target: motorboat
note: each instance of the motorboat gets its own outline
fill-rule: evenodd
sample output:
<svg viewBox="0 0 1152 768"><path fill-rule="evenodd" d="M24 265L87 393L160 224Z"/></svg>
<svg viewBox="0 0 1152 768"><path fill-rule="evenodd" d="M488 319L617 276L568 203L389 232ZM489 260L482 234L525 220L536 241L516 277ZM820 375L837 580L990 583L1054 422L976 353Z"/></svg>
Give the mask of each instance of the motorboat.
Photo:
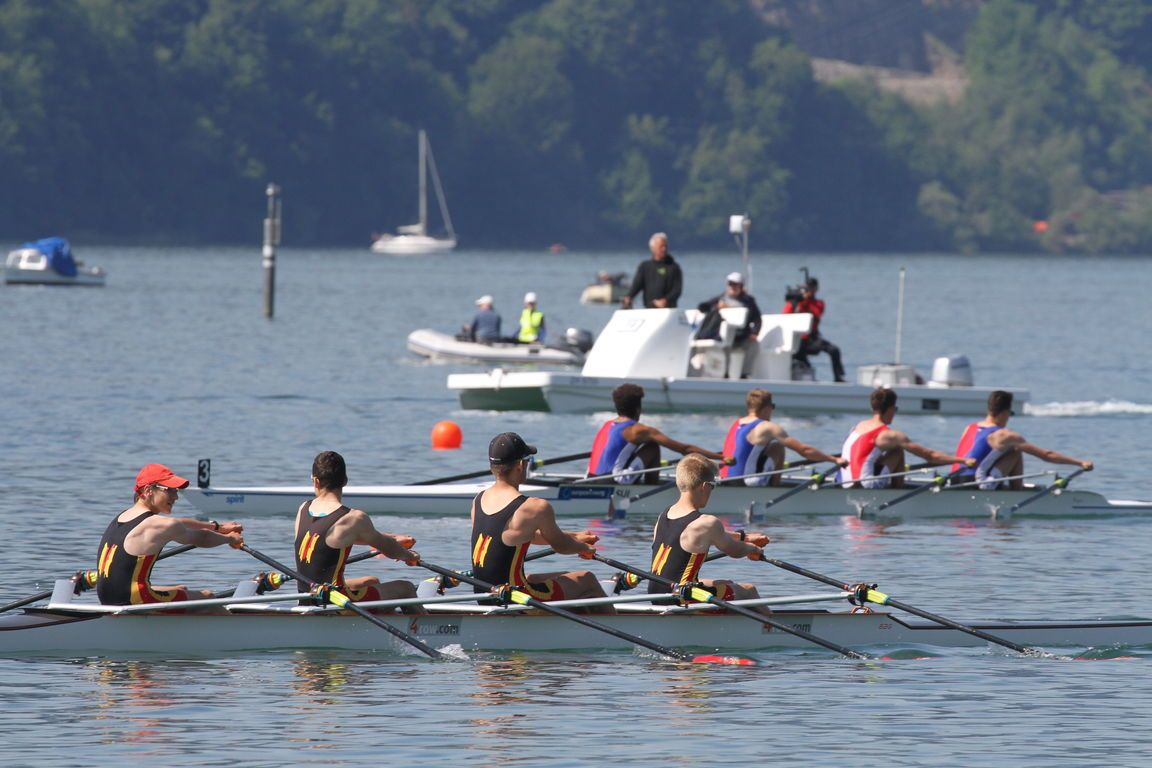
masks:
<svg viewBox="0 0 1152 768"><path fill-rule="evenodd" d="M451 221L445 197L425 130L420 130L418 136L418 200L419 222L399 227L396 235L388 234L376 235L371 250L376 253L396 255L418 255L451 251L457 246L456 234ZM427 179L430 170L440 213L447 231L447 235L440 237L429 235L428 228Z"/></svg>
<svg viewBox="0 0 1152 768"><path fill-rule="evenodd" d="M744 324L747 308L722 308L719 338L696 338L704 315L696 309L617 309L587 355L580 373L541 371L507 371L498 367L487 373L449 374L446 386L457 393L462 408L486 410L531 410L567 413L593 413L611 410L611 390L625 381L645 387L645 413L743 412L747 390L756 387L769 388L780 413L863 412L870 394L879 385L897 391L901 415L916 414L984 416L989 393L995 389L1011 390L1018 405L1029 401L1029 391L1017 387L974 387L971 366L964 355L941 357L934 361L931 378L927 380L910 364L878 364L859 367L855 382L820 382L805 379L792 360L812 322L811 314L762 315L758 357L750 379L739 378L744 353L735 342L736 333Z"/></svg>
<svg viewBox="0 0 1152 768"><path fill-rule="evenodd" d="M12 284L66 286L105 286L106 272L98 266L88 266L74 259L69 242L62 237L52 237L26 243L9 253L5 262L4 283Z"/></svg>
<svg viewBox="0 0 1152 768"><path fill-rule="evenodd" d="M599 627L514 604L485 605L491 596L464 592L401 600L358 603L360 608L379 612L372 617L396 630L386 632L363 617L330 607L296 604L312 595L287 589L258 595L254 581L242 582L231 596L161 604L106 606L76 596L73 579L57 579L48 605L0 617L0 656L9 657L60 655L189 654L195 656L316 649L417 654L397 633L459 658L473 651L529 651L533 652L633 650L629 635L673 649L696 648L715 652L787 649L828 654L802 635L854 648L924 649L929 648L989 648L990 642L973 631L1033 650L1066 647L1098 654L1152 644L1152 619L1079 619L1063 616L1042 621L966 620L958 628L922 619L910 619L889 610L863 610L846 605L854 593L838 590L733 601L738 608L771 607L773 625L705 603L680 604L654 601L650 595L625 593L604 598L556 601L549 605L566 609L614 606L616 614L590 616ZM417 601L429 612L423 615L402 615L390 611ZM844 609L827 610L818 603L845 602Z"/></svg>
<svg viewBox="0 0 1152 768"><path fill-rule="evenodd" d="M599 271L595 281L586 286L582 292L580 302L584 304L618 304L627 292L626 280L628 276L625 272L611 273L604 271Z"/></svg>
<svg viewBox="0 0 1152 768"><path fill-rule="evenodd" d="M507 365L545 363L564 365L579 365L583 363L585 354L592 344L591 335L588 331L571 328L557 344L522 343L508 342L479 343L431 329L417 329L407 336L407 345L409 350L419 355L436 360L460 361Z"/></svg>

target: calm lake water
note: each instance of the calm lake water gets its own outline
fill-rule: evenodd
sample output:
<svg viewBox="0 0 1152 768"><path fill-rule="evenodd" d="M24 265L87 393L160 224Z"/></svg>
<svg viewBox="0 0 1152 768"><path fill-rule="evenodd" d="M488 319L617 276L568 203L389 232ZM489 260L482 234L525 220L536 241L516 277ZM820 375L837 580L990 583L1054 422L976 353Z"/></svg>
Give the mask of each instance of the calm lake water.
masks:
<svg viewBox="0 0 1152 768"><path fill-rule="evenodd" d="M510 655L474 654L470 662L436 663L400 654L298 653L188 659L157 649L147 657L2 660L4 764L351 765L397 762L430 765L685 765L779 761L817 765L1144 765L1152 720L1152 649L1134 649L1132 659L1073 662L1022 658L995 648L942 652L930 659L851 662L824 651L760 654L758 668L687 667L636 653ZM630 272L645 253L464 252L436 258L385 258L360 250L281 250L275 320L263 319L259 249L83 248L76 255L109 270L104 290L0 287L3 412L0 533L11 544L0 564L0 601L27 595L91 561L109 518L127 506L138 467L157 460L193 477L198 458L211 457L216 484L306 484L314 453L331 448L346 455L352 483L405 482L482 469L489 437L508 428L522 433L545 457L585 451L602 417L461 411L443 381L461 366L424 363L405 352L405 334L420 326L452 331L471 317L475 297L491 292L508 325L515 325L524 291L535 290L553 331L570 326L599 331L611 310L578 305L581 288L599 269ZM908 268L902 359L928 372L936 355L969 356L978 384L1027 386L1033 402L1013 424L1034 442L1096 461L1098 469L1075 483L1114 498L1151 498L1152 373L1148 364L1152 262L1148 259L757 254L751 291L770 312L806 265L819 277L829 310L824 333L843 348L847 368L894 359L898 269ZM1150 616L1146 566L1152 556L1152 520L876 523L847 519L768 525L775 556L847 580L867 579L904 601L959 619ZM467 561L467 510L461 507L436 520L377 519L383 529L414 534L427 559L459 567ZM240 552L211 550L168 560L156 568L164 580L223 588L260 569ZM676 253L686 272L685 307L721 291L724 274L742 266L734 252ZM711 565L711 573L758 581L768 593L812 592L813 582L745 561ZM681 415L648 419L679 439L720 447L730 417ZM791 433L831 451L867 408L861 414L782 420ZM643 563L647 525L587 521L601 532L606 555ZM291 510L281 519L242 520L251 546L290 560ZM966 420L911 416L896 423L920 443L949 450ZM432 452L428 432L446 417L460 423L466 439L460 452ZM415 576L401 567L371 566L388 577ZM816 358L819 377L830 378L827 358Z"/></svg>

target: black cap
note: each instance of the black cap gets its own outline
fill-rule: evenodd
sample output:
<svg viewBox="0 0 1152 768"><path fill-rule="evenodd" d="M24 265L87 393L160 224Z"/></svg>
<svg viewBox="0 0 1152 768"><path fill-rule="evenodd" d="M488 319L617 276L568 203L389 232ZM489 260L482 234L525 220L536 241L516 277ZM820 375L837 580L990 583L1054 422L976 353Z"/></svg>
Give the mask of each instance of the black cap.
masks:
<svg viewBox="0 0 1152 768"><path fill-rule="evenodd" d="M513 432L506 432L498 435L490 441L489 452L490 462L494 464L512 464L537 453L536 447L529 445L517 434Z"/></svg>

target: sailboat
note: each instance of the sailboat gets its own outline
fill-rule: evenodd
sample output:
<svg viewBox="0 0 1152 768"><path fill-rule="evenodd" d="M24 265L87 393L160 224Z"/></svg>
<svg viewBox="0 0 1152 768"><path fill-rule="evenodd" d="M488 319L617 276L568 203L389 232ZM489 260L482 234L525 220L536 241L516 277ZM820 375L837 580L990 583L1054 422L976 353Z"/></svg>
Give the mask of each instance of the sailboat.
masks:
<svg viewBox="0 0 1152 768"><path fill-rule="evenodd" d="M416 255L449 251L457 246L456 236L447 207L446 200L426 133L422 128L418 133L419 217L418 223L399 227L395 235L385 234L378 237L372 245L372 252L399 255ZM430 170L441 216L447 230L447 237L436 237L428 234L427 177Z"/></svg>

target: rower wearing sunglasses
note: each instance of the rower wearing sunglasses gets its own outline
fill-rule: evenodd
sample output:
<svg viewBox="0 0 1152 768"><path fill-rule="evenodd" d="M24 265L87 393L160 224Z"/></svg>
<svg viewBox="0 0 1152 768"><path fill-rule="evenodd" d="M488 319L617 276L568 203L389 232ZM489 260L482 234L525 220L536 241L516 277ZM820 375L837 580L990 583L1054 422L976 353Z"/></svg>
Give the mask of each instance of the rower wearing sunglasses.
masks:
<svg viewBox="0 0 1152 768"><path fill-rule="evenodd" d="M104 533L98 551L96 589L101 603L115 605L173 602L190 599L187 586L153 586L150 581L153 564L166 544L171 541L198 547L214 547L226 544L238 549L243 543L242 526L234 522L222 523L170 517L180 490L189 486L189 481L162 464L148 464L139 471L135 483L134 504L114 518ZM194 590L191 598L211 598L214 594L208 590Z"/></svg>
<svg viewBox="0 0 1152 768"><path fill-rule="evenodd" d="M651 572L681 585L697 583L723 600L757 599L759 595L755 585L718 579L699 579L700 570L713 546L731 557L757 560L763 557L762 547L768 544L769 536L760 533L728 532L717 517L702 512L716 485L716 464L699 454L691 454L681 459L676 468L676 482L680 498L658 517L653 534ZM649 580L649 594L663 594L671 592L671 588L665 584ZM635 587L640 579L628 573L620 577L622 587Z"/></svg>

